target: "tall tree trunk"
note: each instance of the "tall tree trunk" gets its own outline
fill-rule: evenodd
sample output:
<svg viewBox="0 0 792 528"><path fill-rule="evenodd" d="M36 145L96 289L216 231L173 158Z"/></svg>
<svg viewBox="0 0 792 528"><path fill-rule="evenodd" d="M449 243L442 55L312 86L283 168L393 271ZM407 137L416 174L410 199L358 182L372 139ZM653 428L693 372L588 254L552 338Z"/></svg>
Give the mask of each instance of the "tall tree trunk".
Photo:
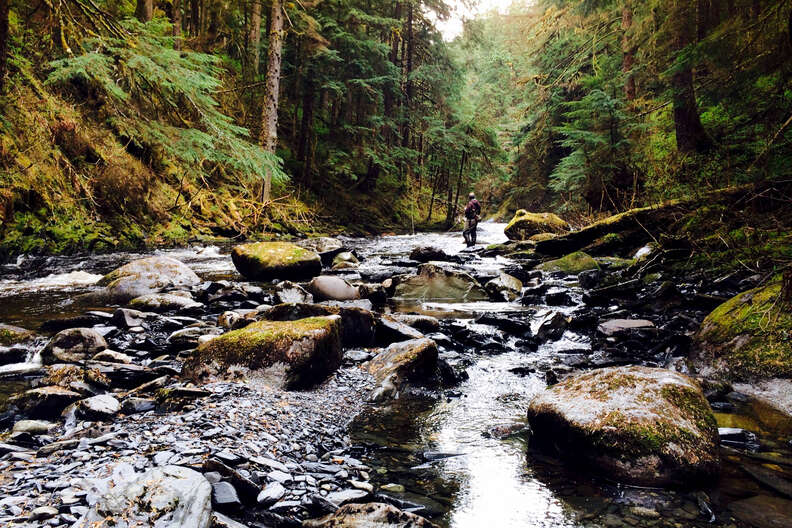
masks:
<svg viewBox="0 0 792 528"><path fill-rule="evenodd" d="M153 16L153 8L154 10L153 0L137 0L136 13L136 17L142 22L148 22L152 20Z"/></svg>
<svg viewBox="0 0 792 528"><path fill-rule="evenodd" d="M446 205L446 224L447 228L451 227L453 220L453 193L454 187L453 183L451 179L451 175L450 170L446 169L446 184L447 188Z"/></svg>
<svg viewBox="0 0 792 528"><path fill-rule="evenodd" d="M431 180L432 186L432 191L431 195L429 208L427 217L426 221L427 225L431 220L433 209L435 197L438 186L438 182L440 173L439 169L436 169L434 176Z"/></svg>
<svg viewBox="0 0 792 528"><path fill-rule="evenodd" d="M407 48L406 81L404 104L404 114L405 118L402 142L402 147L409 147L410 131L410 105L413 95L413 83L411 77L413 66L414 40L413 31L413 6L411 2L408 6L407 31Z"/></svg>
<svg viewBox="0 0 792 528"><path fill-rule="evenodd" d="M5 95L7 70L8 41L9 37L9 0L0 0L0 95Z"/></svg>
<svg viewBox="0 0 792 528"><path fill-rule="evenodd" d="M386 119L383 133L386 145L390 147L392 144L393 133L391 120L394 116L394 111L395 87L390 84L386 84L383 97L384 107L384 112ZM400 34L392 30L389 35L390 43L391 47L389 55L389 60L393 65L397 65L400 38ZM401 17L401 2L397 1L394 8L394 18L399 21Z"/></svg>
<svg viewBox="0 0 792 528"><path fill-rule="evenodd" d="M192 36L199 36L200 32L200 22L201 0L191 0L191 11L190 28Z"/></svg>
<svg viewBox="0 0 792 528"><path fill-rule="evenodd" d="M298 144L298 158L303 162L302 175L302 183L306 188L310 186L311 182L312 160L311 151L313 127L314 101L315 86L313 76L313 68L310 67L305 70L307 74L303 82L302 119L300 129L300 134Z"/></svg>
<svg viewBox="0 0 792 528"><path fill-rule="evenodd" d="M262 127L260 137L260 141L266 152L275 153L277 146L278 106L282 56L284 16L282 0L272 0L268 49L268 56L266 76L266 91L262 114ZM270 199L272 175L268 172L265 178L262 200L266 203Z"/></svg>
<svg viewBox="0 0 792 528"><path fill-rule="evenodd" d="M248 30L247 46L248 54L248 78L251 81L257 77L259 72L260 42L261 26L261 4L262 0L252 0L251 12Z"/></svg>
<svg viewBox="0 0 792 528"><path fill-rule="evenodd" d="M697 108L693 80L693 71L691 65L686 65L672 75L671 85L673 93L673 109L677 146L679 151L683 153L703 152L711 148L711 141L701 123ZM685 0L676 0L675 16L671 21L675 33L674 38L674 49L679 53L690 44L693 31L689 9L689 2Z"/></svg>
<svg viewBox="0 0 792 528"><path fill-rule="evenodd" d="M454 202L454 210L455 214L459 207L459 201L463 178L464 173L464 169L467 159L467 151L463 150L461 158L456 190Z"/></svg>
<svg viewBox="0 0 792 528"><path fill-rule="evenodd" d="M625 97L627 101L631 101L635 99L636 95L636 88L634 75L632 73L635 59L633 46L630 41L628 33L633 24L633 12L631 2L628 0L623 7L622 12L622 31L623 29L622 43L623 59L622 70L625 76L625 83L624 87Z"/></svg>
<svg viewBox="0 0 792 528"><path fill-rule="evenodd" d="M181 49L182 23L182 0L173 0L172 9L172 34L175 38L174 47L177 51Z"/></svg>

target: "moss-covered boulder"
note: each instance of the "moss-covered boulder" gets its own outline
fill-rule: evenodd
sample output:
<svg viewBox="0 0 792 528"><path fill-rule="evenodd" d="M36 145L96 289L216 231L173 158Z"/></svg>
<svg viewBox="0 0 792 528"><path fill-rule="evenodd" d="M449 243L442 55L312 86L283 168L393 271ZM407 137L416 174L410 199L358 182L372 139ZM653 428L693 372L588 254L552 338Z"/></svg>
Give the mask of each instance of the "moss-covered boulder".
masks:
<svg viewBox="0 0 792 528"><path fill-rule="evenodd" d="M438 371L438 349L436 344L433 340L426 338L421 338L392 344L367 363L367 369L375 378L377 385L369 397L370 401L380 401L390 398L397 397L405 385L409 383L431 383L437 379Z"/></svg>
<svg viewBox="0 0 792 528"><path fill-rule="evenodd" d="M580 273L589 270L599 269L599 265L596 260L587 254L581 251L572 253L561 258L549 261L539 265L536 269L548 272L563 272L571 275Z"/></svg>
<svg viewBox="0 0 792 528"><path fill-rule="evenodd" d="M250 280L266 281L275 279L288 280L308 280L320 274L323 266L319 255L313 251L288 242L259 242L257 243L245 244L234 247L231 254L233 263L241 275Z"/></svg>
<svg viewBox="0 0 792 528"><path fill-rule="evenodd" d="M375 335L376 318L371 311L356 306L338 306L302 303L284 303L267 309L259 315L260 319L275 321L294 321L305 318L337 315L341 316L341 341L343 347L350 347L369 346L373 343Z"/></svg>
<svg viewBox="0 0 792 528"><path fill-rule="evenodd" d="M739 294L718 307L705 318L696 337L697 346L693 356L694 363L704 375L722 375L733 380L744 381L759 378L792 377L792 306L784 298L781 278L767 285Z"/></svg>
<svg viewBox="0 0 792 528"><path fill-rule="evenodd" d="M167 257L156 256L133 261L111 272L98 281L97 285L106 287L102 291L91 295L96 298L108 302L122 304L128 302L134 298L171 289L176 289L193 286L200 283L200 279L188 266L177 260Z"/></svg>
<svg viewBox="0 0 792 528"><path fill-rule="evenodd" d="M467 302L488 300L489 296L481 285L473 277L466 273L457 271L447 270L432 264L423 264L419 266L417 275L405 278L396 286L394 296L402 299L419 300L439 300L451 302Z"/></svg>
<svg viewBox="0 0 792 528"><path fill-rule="evenodd" d="M188 364L188 371L198 374L204 367L219 374L227 372L229 367L240 366L256 371L267 371L266 376L275 384L288 389L300 389L309 387L322 381L340 365L342 358L340 337L341 329L341 317L333 315L324 317L311 317L294 321L258 321L210 340L200 345Z"/></svg>
<svg viewBox="0 0 792 528"><path fill-rule="evenodd" d="M528 416L535 441L541 446L558 450L558 454L585 464L613 479L632 484L650 486L688 486L712 479L719 472L719 441L717 425L709 405L700 388L692 378L669 370L636 366L600 369L569 378L536 396L529 405Z"/></svg>
<svg viewBox="0 0 792 528"><path fill-rule="evenodd" d="M35 336L35 333L20 327L0 323L0 345L5 346L9 346L28 340Z"/></svg>
<svg viewBox="0 0 792 528"><path fill-rule="evenodd" d="M539 233L529 237L527 241L534 242L539 242L553 239L558 235L554 233Z"/></svg>
<svg viewBox="0 0 792 528"><path fill-rule="evenodd" d="M561 233L569 231L570 227L568 223L553 213L532 213L520 208L504 230L507 237L511 240L526 240L534 235L546 233Z"/></svg>

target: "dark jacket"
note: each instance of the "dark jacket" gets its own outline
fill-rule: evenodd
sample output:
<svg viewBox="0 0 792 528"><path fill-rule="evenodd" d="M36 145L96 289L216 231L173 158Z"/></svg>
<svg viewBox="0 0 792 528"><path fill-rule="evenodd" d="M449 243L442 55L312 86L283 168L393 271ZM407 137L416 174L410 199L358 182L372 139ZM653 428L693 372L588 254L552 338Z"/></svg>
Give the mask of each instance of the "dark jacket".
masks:
<svg viewBox="0 0 792 528"><path fill-rule="evenodd" d="M479 202L475 199L470 200L465 209L465 217L469 219L475 218L479 215L481 211L481 207Z"/></svg>

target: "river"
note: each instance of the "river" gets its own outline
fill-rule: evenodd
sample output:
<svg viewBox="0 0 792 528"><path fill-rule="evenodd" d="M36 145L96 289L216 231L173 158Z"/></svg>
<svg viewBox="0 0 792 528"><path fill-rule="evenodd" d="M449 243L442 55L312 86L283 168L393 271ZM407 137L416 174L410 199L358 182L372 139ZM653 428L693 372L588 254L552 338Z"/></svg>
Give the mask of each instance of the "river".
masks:
<svg viewBox="0 0 792 528"><path fill-rule="evenodd" d="M544 456L529 447L524 414L531 397L547 386L548 372L585 368L603 358L585 333L568 328L558 340L548 340L530 352L514 337L491 325L475 322L483 314L530 321L535 327L552 310L575 318L585 313L580 285L574 280L544 276L536 283L568 292L571 306L524 305L517 302L485 302L463 303L390 300L385 310L433 315L442 321L442 332L461 331L475 336L474 343L491 343L482 349L472 345L465 350L447 346L438 335L442 359L465 370L468 379L438 395L416 391L388 405L369 405L347 425L355 451L372 470L372 481L388 490L389 494L443 526L457 528L496 527L681 526L735 526L728 504L763 489L741 470L751 460L737 451L723 451L724 475L705 490L671 491L624 486ZM74 302L77 295L92 291L100 276L140 254L119 253L106 255L75 257L23 257L3 267L0 282L0 321L34 329L51 318L75 315L93 307ZM360 268L344 275L349 280L411 271L407 255L417 246L431 246L461 258L459 266L482 282L519 263L500 256L468 258L460 233L428 233L360 239L343 239L361 258ZM743 427L757 433L761 451L772 451L788 460L792 421L755 401L736 398L730 411L716 413L722 427ZM210 246L152 252L182 260L205 280L239 279L225 247ZM479 246L504 242L503 224L482 223L479 235ZM47 341L42 339L31 345L26 363L0 366L0 374L36 366L36 351ZM0 400L25 388L25 381L3 381ZM673 358L645 358L634 362L656 366L673 365Z"/></svg>

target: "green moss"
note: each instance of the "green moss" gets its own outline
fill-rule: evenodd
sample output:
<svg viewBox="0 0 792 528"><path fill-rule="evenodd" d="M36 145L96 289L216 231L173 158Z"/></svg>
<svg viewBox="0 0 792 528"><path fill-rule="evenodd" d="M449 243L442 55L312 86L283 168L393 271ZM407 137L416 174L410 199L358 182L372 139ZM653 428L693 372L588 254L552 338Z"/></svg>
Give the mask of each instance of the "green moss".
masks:
<svg viewBox="0 0 792 528"><path fill-rule="evenodd" d="M568 274L576 274L586 270L599 269L599 264L590 256L584 252L578 251L561 258L543 263L535 268L540 270L549 272L558 271L564 272Z"/></svg>
<svg viewBox="0 0 792 528"><path fill-rule="evenodd" d="M666 385L661 389L661 393L664 399L681 410L686 416L693 420L697 428L704 433L712 434L717 428L716 420L708 403L699 392L688 387L677 385Z"/></svg>
<svg viewBox="0 0 792 528"><path fill-rule="evenodd" d="M33 336L33 332L29 331L25 329L0 323L0 345L6 346L10 346L25 340Z"/></svg>
<svg viewBox="0 0 792 528"><path fill-rule="evenodd" d="M769 377L792 377L792 308L782 300L781 281L777 280L771 284L737 295L711 312L702 324L698 339L705 352L715 360L723 360L728 376L734 379L745 379Z"/></svg>
<svg viewBox="0 0 792 528"><path fill-rule="evenodd" d="M516 213L514 217L509 223L504 230L507 237L511 240L524 240L533 235L544 233L559 233L567 231L570 228L568 223L553 213L531 213L523 209L519 209Z"/></svg>
<svg viewBox="0 0 792 528"><path fill-rule="evenodd" d="M595 260L600 264L614 270L628 268L635 264L635 260L616 257L597 257Z"/></svg>
<svg viewBox="0 0 792 528"><path fill-rule="evenodd" d="M226 366L241 365L252 369L268 367L279 361L300 361L296 356L285 357L292 352L288 350L290 344L318 332L338 337L340 326L335 318L323 317L310 317L294 321L261 321L253 323L242 329L232 331L206 342L198 348L195 361L202 364L214 361Z"/></svg>
<svg viewBox="0 0 792 528"><path fill-rule="evenodd" d="M260 242L252 244L246 244L242 246L238 246L235 250L239 249L240 253L261 263L267 266L280 266L289 265L307 260L314 260L317 256L315 253L309 250L288 242Z"/></svg>

